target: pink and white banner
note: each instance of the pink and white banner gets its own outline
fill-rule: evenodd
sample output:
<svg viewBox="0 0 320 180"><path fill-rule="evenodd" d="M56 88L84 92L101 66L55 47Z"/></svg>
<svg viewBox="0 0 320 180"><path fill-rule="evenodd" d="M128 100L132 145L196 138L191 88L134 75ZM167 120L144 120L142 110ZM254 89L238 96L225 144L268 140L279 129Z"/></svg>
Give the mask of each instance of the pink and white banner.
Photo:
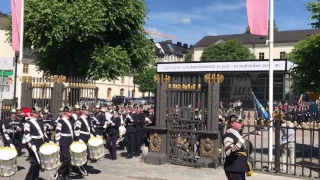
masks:
<svg viewBox="0 0 320 180"><path fill-rule="evenodd" d="M248 24L250 29L250 33L254 35L258 35L267 36L268 34L268 4L269 6L268 0L247 0L247 10Z"/></svg>
<svg viewBox="0 0 320 180"><path fill-rule="evenodd" d="M21 25L22 7L22 0L11 0L11 4L12 22L12 46L13 50L18 51L20 51L20 45L22 34L21 29Z"/></svg>

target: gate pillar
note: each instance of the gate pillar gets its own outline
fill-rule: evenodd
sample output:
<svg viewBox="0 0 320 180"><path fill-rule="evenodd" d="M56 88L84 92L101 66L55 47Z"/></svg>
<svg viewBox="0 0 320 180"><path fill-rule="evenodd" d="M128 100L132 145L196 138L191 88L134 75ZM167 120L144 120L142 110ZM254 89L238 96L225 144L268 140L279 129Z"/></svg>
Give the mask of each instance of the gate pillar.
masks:
<svg viewBox="0 0 320 180"><path fill-rule="evenodd" d="M166 75L156 75L153 80L157 83L155 109L155 126L148 127L149 137L150 142L148 154L145 156L144 161L145 163L150 164L159 165L166 164L168 160L167 153L167 135L166 118L167 114L166 110L167 102L167 93L166 91L168 87L168 82L170 81L170 77Z"/></svg>
<svg viewBox="0 0 320 180"><path fill-rule="evenodd" d="M51 77L51 79L53 83L53 87L51 95L50 108L50 112L52 113L53 117L53 119L56 119L58 115L59 109L61 108L62 104L63 94L64 86L63 82L65 81L65 77L63 76L58 76L54 75L56 76Z"/></svg>
<svg viewBox="0 0 320 180"><path fill-rule="evenodd" d="M219 152L221 139L220 135L219 126L219 104L220 100L219 96L220 92L220 85L224 80L224 76L220 74L205 74L204 80L208 85L207 97L208 99L207 104L208 109L207 112L207 130L199 132L200 142L200 158L197 162L199 167L212 168L217 168L219 165Z"/></svg>
<svg viewBox="0 0 320 180"><path fill-rule="evenodd" d="M22 76L20 79L22 83L21 86L21 102L20 106L23 107L33 108L32 107L32 77L30 76Z"/></svg>

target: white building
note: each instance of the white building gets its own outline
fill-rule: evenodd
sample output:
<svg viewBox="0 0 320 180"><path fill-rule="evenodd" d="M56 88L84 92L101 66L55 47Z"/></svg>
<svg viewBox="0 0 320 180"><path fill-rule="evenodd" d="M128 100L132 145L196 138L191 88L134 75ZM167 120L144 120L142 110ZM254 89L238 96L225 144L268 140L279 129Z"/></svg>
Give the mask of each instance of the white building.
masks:
<svg viewBox="0 0 320 180"><path fill-rule="evenodd" d="M189 47L188 44L183 44L180 42L175 43L177 44L172 43L171 39L166 41L164 41L155 43L155 52L156 62L183 62L185 54L189 51L192 46Z"/></svg>
<svg viewBox="0 0 320 180"><path fill-rule="evenodd" d="M98 98L111 100L113 96L117 95L121 95L129 97L137 97L148 96L148 93L142 94L144 93L139 92L139 87L133 83L133 77L125 76L118 79L119 80L111 81L104 81L100 80L95 83L99 89ZM11 45L6 42L7 36L6 38L5 31L6 15L0 13L0 69L8 70L12 70L14 73L15 65L15 53L12 49ZM21 63L18 63L17 72L17 90L16 97L19 99L21 95L20 77L22 76L43 77L43 72L37 70L37 66L33 64L34 56L32 56L31 51L26 50L24 53L23 59ZM14 83L10 84L7 84L7 79L5 79L4 84L3 98L9 100L13 99Z"/></svg>
<svg viewBox="0 0 320 180"><path fill-rule="evenodd" d="M254 55L255 55L256 59L269 59L269 45L266 43L267 37L259 36L248 34L235 34L231 35L206 36L196 43L193 47L194 54L193 55L193 61L200 61L201 56L204 49L212 44L221 42L233 39L240 41L243 45L249 48ZM284 59L285 54L291 52L297 42L306 38L311 35L320 33L320 30L316 29L312 29L310 30L305 30L283 31L275 32L274 37L274 59Z"/></svg>

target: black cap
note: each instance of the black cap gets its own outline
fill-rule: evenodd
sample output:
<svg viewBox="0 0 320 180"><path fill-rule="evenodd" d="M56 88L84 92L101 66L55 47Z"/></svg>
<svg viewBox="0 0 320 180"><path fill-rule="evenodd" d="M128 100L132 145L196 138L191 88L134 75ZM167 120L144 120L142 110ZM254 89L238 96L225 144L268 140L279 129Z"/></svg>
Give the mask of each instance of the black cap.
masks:
<svg viewBox="0 0 320 180"><path fill-rule="evenodd" d="M237 115L233 114L229 116L229 121L232 122L237 122L241 123L242 121L243 120L239 119Z"/></svg>
<svg viewBox="0 0 320 180"><path fill-rule="evenodd" d="M63 108L63 112L69 112L70 110L68 106L66 106Z"/></svg>

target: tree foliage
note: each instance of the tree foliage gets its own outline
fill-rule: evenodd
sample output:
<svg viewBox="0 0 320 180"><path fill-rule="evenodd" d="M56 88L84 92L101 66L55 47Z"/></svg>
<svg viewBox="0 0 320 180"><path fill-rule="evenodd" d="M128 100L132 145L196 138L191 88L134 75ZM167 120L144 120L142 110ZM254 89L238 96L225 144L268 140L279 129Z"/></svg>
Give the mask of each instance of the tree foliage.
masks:
<svg viewBox="0 0 320 180"><path fill-rule="evenodd" d="M320 27L320 2L318 1L316 2L309 2L306 7L309 12L311 12L311 17L310 15L309 20L312 20L315 21L310 24L315 28L319 29Z"/></svg>
<svg viewBox="0 0 320 180"><path fill-rule="evenodd" d="M193 51L191 50L187 52L184 57L184 60L188 62L191 61L192 61L192 59Z"/></svg>
<svg viewBox="0 0 320 180"><path fill-rule="evenodd" d="M29 0L25 2L25 18L24 22L25 28L24 46L29 47L33 46L36 50L35 54L37 58L35 62L39 69L50 75L56 74L70 76L91 77L95 79L105 78L106 79L114 79L128 72L132 69L141 69L148 65L153 59L153 43L147 38L143 27L147 14L147 8L143 0L96 0L92 1L82 0L52 0L48 1L38 0ZM11 26L7 25L9 42L11 35Z"/></svg>
<svg viewBox="0 0 320 180"><path fill-rule="evenodd" d="M138 86L139 84L139 91L142 92L150 92L154 93L156 90L156 83L154 81L154 76L157 75L157 70L153 67L149 67L151 68L147 68L141 71L140 72L138 76L135 76L135 82Z"/></svg>
<svg viewBox="0 0 320 180"><path fill-rule="evenodd" d="M240 60L250 59L254 59L254 55L251 53L250 49L244 46L238 41L234 39L233 40L229 40L224 42L213 44L205 48L203 51L201 58L202 61L213 61L217 60L221 61Z"/></svg>
<svg viewBox="0 0 320 180"><path fill-rule="evenodd" d="M276 26L276 22L274 19L274 31L277 31L275 32L279 31L278 27ZM252 34L250 32L250 28L248 27L247 26L245 33L246 34ZM268 33L269 31L270 21L268 21Z"/></svg>
<svg viewBox="0 0 320 180"><path fill-rule="evenodd" d="M294 83L294 88L297 90L303 91L308 90L320 90L320 80L318 76L320 72L320 35L313 35L304 40L299 41L292 51L288 56L297 66L292 69L292 70L297 76Z"/></svg>

